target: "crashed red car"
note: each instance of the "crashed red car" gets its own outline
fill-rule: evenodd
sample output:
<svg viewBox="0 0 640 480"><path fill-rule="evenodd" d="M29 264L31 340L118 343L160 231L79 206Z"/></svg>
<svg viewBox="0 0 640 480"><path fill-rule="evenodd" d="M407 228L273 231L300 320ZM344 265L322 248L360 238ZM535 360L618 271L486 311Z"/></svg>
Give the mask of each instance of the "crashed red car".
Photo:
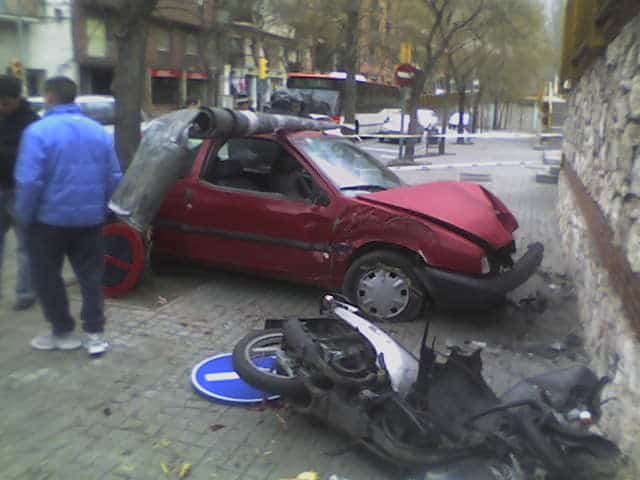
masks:
<svg viewBox="0 0 640 480"><path fill-rule="evenodd" d="M500 200L478 184L452 181L407 186L393 172L349 140L312 131L280 132L243 137L211 138L192 143L190 159L168 193L153 223L153 254L191 260L203 264L229 267L341 290L371 316L388 320L413 320L429 304L451 307L485 308L503 301L505 294L527 280L542 262L543 245L532 244L516 264L511 260L515 250L513 232L519 227L515 218Z"/></svg>

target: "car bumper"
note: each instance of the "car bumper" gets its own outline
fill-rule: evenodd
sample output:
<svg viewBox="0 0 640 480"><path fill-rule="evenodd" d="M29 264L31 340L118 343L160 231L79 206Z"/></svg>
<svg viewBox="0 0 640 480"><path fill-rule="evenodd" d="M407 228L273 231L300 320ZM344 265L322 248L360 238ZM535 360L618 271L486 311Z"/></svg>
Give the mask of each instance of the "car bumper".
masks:
<svg viewBox="0 0 640 480"><path fill-rule="evenodd" d="M486 277L479 277L440 270L432 267L425 267L416 269L416 273L432 298L435 304L447 308L487 308L503 302L505 294L521 285L533 275L542 262L544 249L542 243L535 243L528 246L527 252L516 262L511 270L494 276Z"/></svg>

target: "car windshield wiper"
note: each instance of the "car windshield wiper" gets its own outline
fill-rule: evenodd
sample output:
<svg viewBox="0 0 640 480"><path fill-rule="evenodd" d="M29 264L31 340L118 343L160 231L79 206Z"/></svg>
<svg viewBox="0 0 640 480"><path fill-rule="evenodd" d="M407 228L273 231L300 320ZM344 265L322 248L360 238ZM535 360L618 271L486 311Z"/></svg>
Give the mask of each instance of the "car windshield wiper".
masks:
<svg viewBox="0 0 640 480"><path fill-rule="evenodd" d="M361 185L355 185L345 186L340 188L341 191L350 190L360 190L375 191L379 191L386 190L387 188L379 185L371 184L363 184Z"/></svg>

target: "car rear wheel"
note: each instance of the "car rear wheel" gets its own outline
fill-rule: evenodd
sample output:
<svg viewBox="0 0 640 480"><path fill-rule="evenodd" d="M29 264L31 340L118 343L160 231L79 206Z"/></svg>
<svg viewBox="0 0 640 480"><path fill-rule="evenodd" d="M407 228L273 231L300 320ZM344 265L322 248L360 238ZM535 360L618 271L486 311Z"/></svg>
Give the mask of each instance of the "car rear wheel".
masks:
<svg viewBox="0 0 640 480"><path fill-rule="evenodd" d="M352 264L346 273L343 285L343 292L368 315L380 320L395 321L410 321L415 319L421 311L425 300L425 291L419 280L413 272L414 263L408 256L389 250L376 250L357 258Z"/></svg>

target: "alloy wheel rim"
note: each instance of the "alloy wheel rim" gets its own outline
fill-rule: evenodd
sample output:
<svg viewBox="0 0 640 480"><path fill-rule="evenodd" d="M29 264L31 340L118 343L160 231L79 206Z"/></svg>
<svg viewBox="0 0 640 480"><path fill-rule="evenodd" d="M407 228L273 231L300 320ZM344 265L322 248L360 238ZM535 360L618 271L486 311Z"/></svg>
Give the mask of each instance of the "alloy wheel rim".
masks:
<svg viewBox="0 0 640 480"><path fill-rule="evenodd" d="M410 281L406 275L400 271L389 267L385 265L378 265L377 267L363 274L360 278L357 287L356 292L358 303L366 312L385 319L393 318L401 314L406 308L409 302L410 292Z"/></svg>

